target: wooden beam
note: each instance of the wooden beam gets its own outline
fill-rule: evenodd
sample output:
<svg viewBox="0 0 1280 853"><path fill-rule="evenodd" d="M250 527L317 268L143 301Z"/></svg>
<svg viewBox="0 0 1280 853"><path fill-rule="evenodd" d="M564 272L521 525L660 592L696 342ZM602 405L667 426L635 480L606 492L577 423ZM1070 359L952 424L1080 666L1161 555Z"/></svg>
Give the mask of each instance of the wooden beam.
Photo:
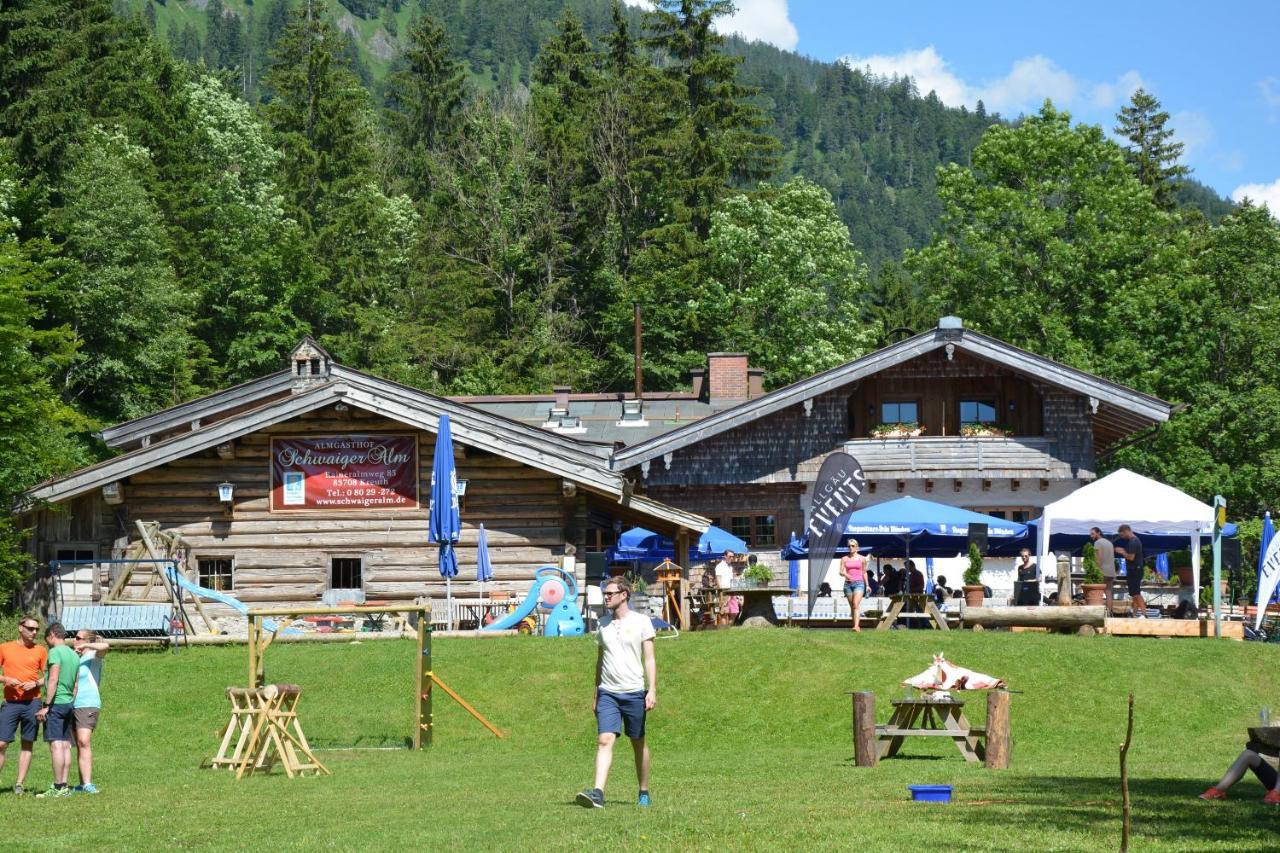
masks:
<svg viewBox="0 0 1280 853"><path fill-rule="evenodd" d="M1102 627L1106 609L1102 606L1086 607L1071 607L1049 606L992 608L964 606L961 611L961 620L966 626L981 625L985 627L1005 627L1018 626L1060 628L1076 628L1086 625Z"/></svg>
<svg viewBox="0 0 1280 853"><path fill-rule="evenodd" d="M1120 636L1189 637L1213 638L1214 622L1197 620L1106 618L1104 625L1105 633ZM1243 641L1243 622L1225 621L1222 624L1222 637Z"/></svg>

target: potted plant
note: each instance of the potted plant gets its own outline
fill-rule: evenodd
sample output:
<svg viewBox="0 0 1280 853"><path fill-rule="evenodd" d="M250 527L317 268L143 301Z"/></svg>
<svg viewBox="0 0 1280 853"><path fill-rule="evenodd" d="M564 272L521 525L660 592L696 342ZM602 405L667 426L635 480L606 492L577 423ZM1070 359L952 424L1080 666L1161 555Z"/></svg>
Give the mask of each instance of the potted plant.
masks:
<svg viewBox="0 0 1280 853"><path fill-rule="evenodd" d="M1087 544L1083 550L1083 559L1084 575L1082 587L1085 606L1104 606L1106 602L1107 585L1097 563L1096 552L1092 544Z"/></svg>
<svg viewBox="0 0 1280 853"><path fill-rule="evenodd" d="M1180 586L1191 586L1194 580L1190 552L1186 551L1175 551L1169 553L1171 575L1176 575Z"/></svg>
<svg viewBox="0 0 1280 853"><path fill-rule="evenodd" d="M871 437L884 439L893 438L917 437L924 432L924 428L917 422L882 423L871 428Z"/></svg>
<svg viewBox="0 0 1280 853"><path fill-rule="evenodd" d="M976 422L961 423L960 432L963 437L1007 437L1013 434L1012 430L995 424Z"/></svg>
<svg viewBox="0 0 1280 853"><path fill-rule="evenodd" d="M970 544L968 554L968 565L963 576L964 583L963 588L966 607L981 607L984 600L984 588L981 582L981 576L983 568L983 558L976 544Z"/></svg>
<svg viewBox="0 0 1280 853"><path fill-rule="evenodd" d="M757 562L749 565L743 573L743 578L751 582L757 586L767 587L773 579L772 571L768 567L761 563Z"/></svg>
<svg viewBox="0 0 1280 853"><path fill-rule="evenodd" d="M648 613L648 585L642 574L637 570L628 573L624 576L632 586L632 592L629 603L630 608L643 613Z"/></svg>

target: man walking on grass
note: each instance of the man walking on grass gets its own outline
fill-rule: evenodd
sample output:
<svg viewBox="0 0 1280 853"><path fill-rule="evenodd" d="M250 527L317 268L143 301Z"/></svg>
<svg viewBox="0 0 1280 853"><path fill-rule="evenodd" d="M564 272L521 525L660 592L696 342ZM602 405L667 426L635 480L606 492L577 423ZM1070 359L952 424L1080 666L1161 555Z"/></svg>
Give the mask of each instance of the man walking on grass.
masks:
<svg viewBox="0 0 1280 853"><path fill-rule="evenodd" d="M44 726L44 738L49 744L53 775L53 783L47 791L36 796L63 797L72 793L67 784L71 757L71 743L73 735L73 708L80 657L65 643L66 633L61 623L53 622L45 630L45 640L48 647L48 673L46 682L44 703L38 715Z"/></svg>
<svg viewBox="0 0 1280 853"><path fill-rule="evenodd" d="M41 707L40 696L40 678L46 666L47 650L35 642L40 623L33 617L25 616L18 620L18 639L0 645L0 669L3 673L4 703L0 708L0 770L4 765L8 747L21 727L21 747L18 759L17 775L13 792L20 795L24 793L24 783L31 763L34 742L38 732L38 713Z"/></svg>
<svg viewBox="0 0 1280 853"><path fill-rule="evenodd" d="M598 651L593 708L597 718L598 735L594 787L577 794L577 802L585 807L600 808L604 806L604 791L612 761L613 746L619 734L625 732L632 744L639 787L638 806L648 806L650 802L648 790L650 755L645 739L646 713L656 705L656 663L654 647L655 630L651 619L629 608L631 585L624 579L610 579L603 588L604 602L608 612L602 619L598 633Z"/></svg>

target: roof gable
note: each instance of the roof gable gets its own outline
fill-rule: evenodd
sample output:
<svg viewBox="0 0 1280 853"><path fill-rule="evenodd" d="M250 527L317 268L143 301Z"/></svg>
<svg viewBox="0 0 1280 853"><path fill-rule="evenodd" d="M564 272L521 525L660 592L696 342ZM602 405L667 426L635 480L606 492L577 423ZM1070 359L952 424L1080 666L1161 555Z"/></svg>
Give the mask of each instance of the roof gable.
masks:
<svg viewBox="0 0 1280 853"><path fill-rule="evenodd" d="M676 451L885 370L937 350L951 348L1010 369L1044 383L1088 397L1092 402L1096 421L1118 439L1146 426L1167 421L1174 408L1170 403L959 326L953 318L948 318L938 327L704 419L615 452L612 463L615 470L625 470L668 453Z"/></svg>
<svg viewBox="0 0 1280 853"><path fill-rule="evenodd" d="M693 530L704 531L710 520L631 493L630 483L608 467L609 447L578 441L482 411L466 405L334 365L330 380L313 388L270 399L261 405L205 426L201 426L34 487L25 494L28 501L62 501L139 472L150 469L340 401L429 432L437 432L440 414L449 414L455 440L568 479L584 487L609 496L642 513Z"/></svg>

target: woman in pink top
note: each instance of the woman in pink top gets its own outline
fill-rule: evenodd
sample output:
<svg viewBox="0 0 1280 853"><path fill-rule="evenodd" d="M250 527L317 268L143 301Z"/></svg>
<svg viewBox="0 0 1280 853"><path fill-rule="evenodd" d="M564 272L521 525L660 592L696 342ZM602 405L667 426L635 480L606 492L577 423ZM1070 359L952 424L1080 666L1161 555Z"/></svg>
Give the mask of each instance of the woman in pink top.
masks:
<svg viewBox="0 0 1280 853"><path fill-rule="evenodd" d="M851 538L848 543L849 553L842 560L842 573L844 577L844 593L850 604L854 632L860 632L860 606L866 590L866 559L858 553L858 542Z"/></svg>

